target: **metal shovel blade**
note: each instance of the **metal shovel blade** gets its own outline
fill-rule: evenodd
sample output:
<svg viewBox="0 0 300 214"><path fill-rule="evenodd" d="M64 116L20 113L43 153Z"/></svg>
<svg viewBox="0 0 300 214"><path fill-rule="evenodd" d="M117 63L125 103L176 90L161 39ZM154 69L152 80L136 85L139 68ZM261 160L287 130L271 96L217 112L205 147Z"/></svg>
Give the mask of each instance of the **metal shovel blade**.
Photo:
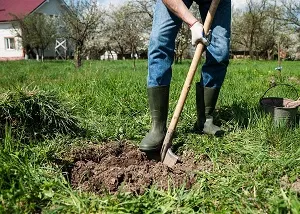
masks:
<svg viewBox="0 0 300 214"><path fill-rule="evenodd" d="M169 148L167 151L163 160L163 164L164 164L171 168L175 166L174 165L178 162L180 162L179 157L173 153L171 149Z"/></svg>

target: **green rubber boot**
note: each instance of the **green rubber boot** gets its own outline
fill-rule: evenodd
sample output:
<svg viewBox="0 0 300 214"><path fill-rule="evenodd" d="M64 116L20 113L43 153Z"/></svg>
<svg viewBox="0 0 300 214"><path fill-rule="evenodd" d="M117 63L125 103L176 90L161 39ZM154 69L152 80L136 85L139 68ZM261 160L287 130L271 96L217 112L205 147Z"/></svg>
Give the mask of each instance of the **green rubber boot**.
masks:
<svg viewBox="0 0 300 214"><path fill-rule="evenodd" d="M152 120L152 126L149 132L144 138L141 143L140 142L139 148L141 151L148 152L160 150L167 130L166 125L168 113L169 97L169 86L158 86L156 87L148 88L148 98L150 109L151 116Z"/></svg>
<svg viewBox="0 0 300 214"><path fill-rule="evenodd" d="M213 124L213 118L212 114L215 109L220 90L219 88L215 88L203 87L199 82L197 83L196 84L196 97L197 117L197 121L194 128L196 132L213 135L217 136L221 136L224 135L224 131L219 127Z"/></svg>

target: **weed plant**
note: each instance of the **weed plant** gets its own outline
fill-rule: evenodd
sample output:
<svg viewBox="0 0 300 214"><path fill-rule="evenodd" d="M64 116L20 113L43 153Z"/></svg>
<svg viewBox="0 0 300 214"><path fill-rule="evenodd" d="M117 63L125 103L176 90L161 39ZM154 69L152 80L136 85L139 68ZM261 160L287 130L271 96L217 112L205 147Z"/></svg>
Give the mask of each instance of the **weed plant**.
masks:
<svg viewBox="0 0 300 214"><path fill-rule="evenodd" d="M32 90L20 89L22 90L10 91L0 94L0 121L1 137L3 138L5 134L5 128L10 126L12 134L15 138L24 140L37 139L43 139L46 137L54 137L55 134L76 135L80 131L78 119L73 114L72 116L71 108L61 102L55 93L37 90Z"/></svg>

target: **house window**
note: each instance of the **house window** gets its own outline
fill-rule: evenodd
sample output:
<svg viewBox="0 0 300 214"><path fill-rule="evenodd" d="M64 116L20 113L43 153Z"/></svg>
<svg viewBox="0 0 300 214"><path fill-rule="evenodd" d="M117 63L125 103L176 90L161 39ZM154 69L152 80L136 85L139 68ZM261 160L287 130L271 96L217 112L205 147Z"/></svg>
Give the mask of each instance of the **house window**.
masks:
<svg viewBox="0 0 300 214"><path fill-rule="evenodd" d="M8 50L14 50L15 48L15 39L13 38L4 38L5 40L5 48Z"/></svg>

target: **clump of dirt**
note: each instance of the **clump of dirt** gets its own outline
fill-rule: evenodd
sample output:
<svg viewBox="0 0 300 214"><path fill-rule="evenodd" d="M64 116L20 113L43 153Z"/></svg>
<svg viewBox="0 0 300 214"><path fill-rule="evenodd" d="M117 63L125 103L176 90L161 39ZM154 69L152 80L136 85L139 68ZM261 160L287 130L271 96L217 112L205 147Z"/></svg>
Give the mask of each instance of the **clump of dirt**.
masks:
<svg viewBox="0 0 300 214"><path fill-rule="evenodd" d="M84 148L74 148L71 152L74 162L70 177L72 186L83 191L94 192L99 194L106 193L129 192L136 194L142 194L153 185L162 190L166 190L170 187L181 187L190 188L196 181L196 177L197 171L210 171L212 168L212 163L207 156L201 156L196 162L194 155L190 152L182 155L182 163L177 163L173 169L169 168L161 162L149 160L147 156L137 148L129 143L123 143L113 142L102 145L90 145Z"/></svg>
<svg viewBox="0 0 300 214"><path fill-rule="evenodd" d="M291 189L296 192L299 193L300 193L300 178L296 178L298 179L293 183L291 185Z"/></svg>
<svg viewBox="0 0 300 214"><path fill-rule="evenodd" d="M292 183L289 181L289 177L286 175L282 177L281 176L280 183L281 187L285 189L290 189L295 192L298 193L300 193L300 177L298 178Z"/></svg>
<svg viewBox="0 0 300 214"><path fill-rule="evenodd" d="M288 80L294 82L298 84L300 84L300 77L299 77L291 76L293 77L289 77Z"/></svg>

